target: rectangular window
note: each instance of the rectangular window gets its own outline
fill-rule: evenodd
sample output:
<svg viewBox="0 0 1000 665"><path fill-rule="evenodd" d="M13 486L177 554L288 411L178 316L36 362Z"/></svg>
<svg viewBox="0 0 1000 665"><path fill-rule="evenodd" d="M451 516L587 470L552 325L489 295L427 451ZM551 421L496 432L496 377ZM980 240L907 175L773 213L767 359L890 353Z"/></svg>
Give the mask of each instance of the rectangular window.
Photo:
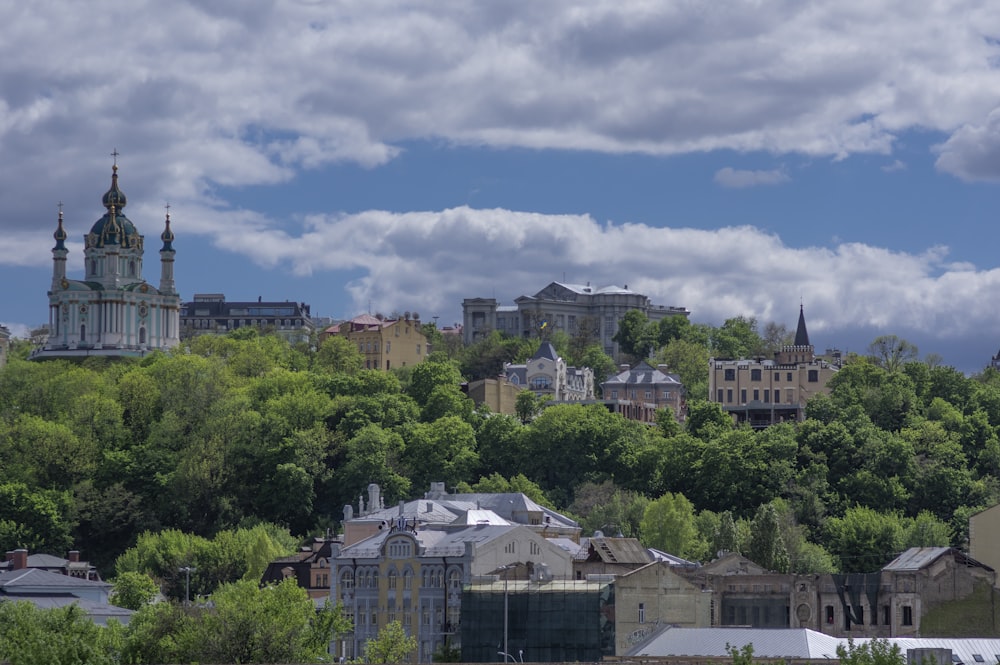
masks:
<svg viewBox="0 0 1000 665"><path fill-rule="evenodd" d="M913 626L912 607L908 606L903 606L902 611L902 625L907 626Z"/></svg>
<svg viewBox="0 0 1000 665"><path fill-rule="evenodd" d="M818 382L818 370L809 370L808 373L808 381L811 382Z"/></svg>
<svg viewBox="0 0 1000 665"><path fill-rule="evenodd" d="M745 389L741 389L740 398L740 403L744 405L747 401L747 390Z"/></svg>
<svg viewBox="0 0 1000 665"><path fill-rule="evenodd" d="M774 372L774 381L776 382L780 382L780 372Z"/></svg>
<svg viewBox="0 0 1000 665"><path fill-rule="evenodd" d="M726 381L730 381L735 380L735 369L731 368L724 369L724 377Z"/></svg>
<svg viewBox="0 0 1000 665"><path fill-rule="evenodd" d="M887 626L891 625L891 607L888 605L883 605L883 625Z"/></svg>
<svg viewBox="0 0 1000 665"><path fill-rule="evenodd" d="M766 403L770 403L770 391L766 389L765 389L763 393L764 395L764 400L762 400Z"/></svg>
<svg viewBox="0 0 1000 665"><path fill-rule="evenodd" d="M717 390L717 402L722 404L723 400L723 388L722 390L721 388Z"/></svg>
<svg viewBox="0 0 1000 665"><path fill-rule="evenodd" d="M618 391L616 390L612 390L611 393L611 398L614 399L618 399Z"/></svg>
<svg viewBox="0 0 1000 665"><path fill-rule="evenodd" d="M652 391L648 390L647 389L644 393L644 398L647 399L651 399L652 397Z"/></svg>
<svg viewBox="0 0 1000 665"><path fill-rule="evenodd" d="M733 389L729 388L731 389L727 389L727 402L732 404L733 400Z"/></svg>
<svg viewBox="0 0 1000 665"><path fill-rule="evenodd" d="M759 401L760 393L759 389L754 389L753 392L753 400L755 401Z"/></svg>
<svg viewBox="0 0 1000 665"><path fill-rule="evenodd" d="M834 606L830 605L825 606L826 624L834 624Z"/></svg>
<svg viewBox="0 0 1000 665"><path fill-rule="evenodd" d="M787 372L787 377L786 375L787 381L788 382L792 382L793 380L793 376L791 372Z"/></svg>
<svg viewBox="0 0 1000 665"><path fill-rule="evenodd" d="M774 393L774 403L779 404L780 404L780 390L775 388Z"/></svg>
<svg viewBox="0 0 1000 665"><path fill-rule="evenodd" d="M751 369L751 381L760 381L762 378L762 369Z"/></svg>
<svg viewBox="0 0 1000 665"><path fill-rule="evenodd" d="M638 622L641 624L645 623L645 612L644 603L638 603Z"/></svg>

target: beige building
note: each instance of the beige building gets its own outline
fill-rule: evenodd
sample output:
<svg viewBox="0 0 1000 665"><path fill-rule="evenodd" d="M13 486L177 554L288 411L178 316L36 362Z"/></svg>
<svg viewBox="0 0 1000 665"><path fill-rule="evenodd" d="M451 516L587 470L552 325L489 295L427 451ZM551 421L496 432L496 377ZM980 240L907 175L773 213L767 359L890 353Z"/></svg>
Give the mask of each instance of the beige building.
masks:
<svg viewBox="0 0 1000 665"><path fill-rule="evenodd" d="M563 331L572 336L585 329L598 340L606 353L616 359L619 355L618 345L613 339L618 330L618 324L629 310L639 310L651 321L656 322L669 316L690 316L684 307L654 305L648 297L624 287L613 286L597 287L587 285L553 282L533 296L521 296L515 299L515 305L499 305L495 298L472 298L463 300L463 328L465 343L472 344L495 330L507 335L521 337L540 337L552 330Z"/></svg>
<svg viewBox="0 0 1000 665"><path fill-rule="evenodd" d="M969 520L969 551L971 557L989 566L995 570L1000 570L1000 503L971 516Z"/></svg>
<svg viewBox="0 0 1000 665"><path fill-rule="evenodd" d="M477 406L486 405L492 413L516 415L516 403L517 395L523 390L524 386L514 384L504 378L484 379L469 382L466 386L466 392Z"/></svg>
<svg viewBox="0 0 1000 665"><path fill-rule="evenodd" d="M748 423L754 427L764 427L781 421L800 421L804 419L806 402L816 394L829 394L827 384L840 366L816 356L808 336L803 311L801 307L794 343L781 349L772 360L760 359L721 359L713 358L709 360L709 401L719 404L738 423Z"/></svg>
<svg viewBox="0 0 1000 665"><path fill-rule="evenodd" d="M655 424L656 412L662 409L669 410L678 422L683 422L686 417L685 389L678 376L669 373L666 365L660 365L655 369L644 361L633 368L623 364L619 373L611 376L601 385L603 398L606 404L612 405L615 411L628 419Z"/></svg>
<svg viewBox="0 0 1000 665"><path fill-rule="evenodd" d="M594 376L593 369L569 367L550 342L543 341L534 355L524 364L504 364L504 370L507 381L517 386L524 387L540 397L548 397L554 402L575 402L594 399Z"/></svg>
<svg viewBox="0 0 1000 665"><path fill-rule="evenodd" d="M9 329L4 326L0 325L0 369L7 363L10 345L10 337L11 335Z"/></svg>
<svg viewBox="0 0 1000 665"><path fill-rule="evenodd" d="M392 320L379 318L365 314L327 329L321 340L331 335L339 335L357 345L359 351L365 356L365 369L378 369L387 371L393 368L411 366L422 362L431 351L427 338L421 331L421 322L419 318L411 317L408 312L403 318Z"/></svg>
<svg viewBox="0 0 1000 665"><path fill-rule="evenodd" d="M618 576L614 582L616 600L615 653L620 655L644 641L656 630L668 625L683 627L705 627L713 625L713 595L704 592L703 588L678 572L686 569L659 561Z"/></svg>

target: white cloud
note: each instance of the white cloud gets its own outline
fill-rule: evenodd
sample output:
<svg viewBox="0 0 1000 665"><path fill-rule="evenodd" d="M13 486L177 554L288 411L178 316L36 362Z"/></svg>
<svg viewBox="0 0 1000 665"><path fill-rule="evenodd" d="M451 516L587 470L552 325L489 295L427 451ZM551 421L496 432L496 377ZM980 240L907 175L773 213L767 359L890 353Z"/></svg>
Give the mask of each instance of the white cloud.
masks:
<svg viewBox="0 0 1000 665"><path fill-rule="evenodd" d="M106 161L107 146L118 146L133 169L141 165L152 188L209 197L211 182L237 186L283 182L297 170L345 160L373 167L393 158L402 140L430 139L500 146L672 154L723 149L841 157L860 152L888 154L898 133L914 127L956 133L946 145L938 165L966 177L990 177L990 166L972 164L983 149L974 139L996 133L986 119L998 104L997 41L985 38L1000 31L1000 5L960 0L919 7L903 0L857 0L817 5L784 0L755 3L651 3L635 0L474 5L458 1L428 4L295 2L269 3L133 2L126 13L109 0L83 4L40 0L29 7L5 2L0 11L6 29L0 51L0 151L19 158L0 163L0 193L40 194L44 179L23 177L23 173L66 175L82 197L87 190L79 175Z"/></svg>
<svg viewBox="0 0 1000 665"><path fill-rule="evenodd" d="M714 181L721 186L731 188L742 188L755 186L780 184L789 181L788 175L782 170L742 170L725 167L715 172Z"/></svg>
<svg viewBox="0 0 1000 665"><path fill-rule="evenodd" d="M883 172L890 173L906 170L907 166L904 162L896 158L892 163L882 166L881 169Z"/></svg>

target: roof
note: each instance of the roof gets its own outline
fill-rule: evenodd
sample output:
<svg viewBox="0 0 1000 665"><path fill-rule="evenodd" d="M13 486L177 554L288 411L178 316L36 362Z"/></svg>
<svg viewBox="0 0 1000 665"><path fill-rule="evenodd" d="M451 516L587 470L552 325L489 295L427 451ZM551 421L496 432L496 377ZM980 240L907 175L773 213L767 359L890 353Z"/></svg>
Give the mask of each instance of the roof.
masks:
<svg viewBox="0 0 1000 665"><path fill-rule="evenodd" d="M432 529L419 529L415 532L411 531L406 532L416 539L421 548L421 556L430 557L461 556L466 553L466 543L482 544L504 535L514 529L521 528L523 525L490 525L480 524L453 531L447 531ZM356 558L361 559L378 558L386 539L401 532L392 530L385 530L342 549L337 558L342 560Z"/></svg>
<svg viewBox="0 0 1000 665"><path fill-rule="evenodd" d="M634 538L618 538L597 537L589 539L589 545L586 558L591 561L599 560L605 563L616 564L646 564L653 560L651 554Z"/></svg>
<svg viewBox="0 0 1000 665"><path fill-rule="evenodd" d="M914 547L906 550L885 566L882 570L893 571L916 571L925 568L944 555L950 555L963 564L981 567L990 570L994 570L988 566L969 557L960 551L949 547Z"/></svg>
<svg viewBox="0 0 1000 665"><path fill-rule="evenodd" d="M83 610L91 620L100 625L105 625L109 619L115 619L123 624L127 624L135 612L125 608L75 597L69 594L4 594L3 599L10 601L25 601L30 602L40 609L56 609L75 604Z"/></svg>
<svg viewBox="0 0 1000 665"><path fill-rule="evenodd" d="M671 656L730 657L729 647L741 648L752 643L755 658L808 659L837 659L836 650L839 645L847 648L849 639L858 644L869 642L872 638L838 638L808 629L798 628L776 629L729 627L695 628L667 627L653 634L646 642L633 648L624 655L629 657L644 656L658 657ZM1000 639L976 638L923 638L891 637L886 639L891 644L898 645L904 656L909 649L943 648L951 650L954 662L969 665L979 662L994 662L1000 652Z"/></svg>
<svg viewBox="0 0 1000 665"><path fill-rule="evenodd" d="M38 568L26 568L17 570L0 572L0 590L10 592L26 588L43 588L73 591L73 589L83 590L102 589L106 590L111 588L110 584L104 582L88 580L72 576L52 572Z"/></svg>
<svg viewBox="0 0 1000 665"><path fill-rule="evenodd" d="M655 368L644 361L634 367L620 372L609 377L602 385L653 385L672 384L679 388L683 388L678 375L666 373L659 369Z"/></svg>
<svg viewBox="0 0 1000 665"><path fill-rule="evenodd" d="M667 627L655 633L645 642L626 652L625 656L683 656L730 657L730 647L740 648L752 643L755 658L808 659L836 658L836 648L842 642L837 638L807 629L768 629L736 627L690 628Z"/></svg>
<svg viewBox="0 0 1000 665"><path fill-rule="evenodd" d="M554 361L558 360L559 357L552 343L547 341L543 341L536 352L532 357L531 360L546 359Z"/></svg>
<svg viewBox="0 0 1000 665"><path fill-rule="evenodd" d="M810 344L805 322L803 306L800 303L800 312L794 342L794 346L810 346Z"/></svg>

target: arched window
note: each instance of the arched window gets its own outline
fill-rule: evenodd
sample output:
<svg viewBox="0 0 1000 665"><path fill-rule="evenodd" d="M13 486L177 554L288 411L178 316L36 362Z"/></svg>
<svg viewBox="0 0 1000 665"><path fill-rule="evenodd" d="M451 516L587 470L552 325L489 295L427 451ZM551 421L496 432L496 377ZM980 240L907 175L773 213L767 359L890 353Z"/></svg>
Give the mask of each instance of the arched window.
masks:
<svg viewBox="0 0 1000 665"><path fill-rule="evenodd" d="M130 260L129 263L129 276L135 276L136 265L134 260Z"/></svg>
<svg viewBox="0 0 1000 665"><path fill-rule="evenodd" d="M85 343L86 339L86 328L85 324L81 324L80 329L80 341Z"/></svg>
<svg viewBox="0 0 1000 665"><path fill-rule="evenodd" d="M92 276L96 276L97 274L97 263L96 259L92 259L90 263L90 267L91 269L90 271Z"/></svg>
<svg viewBox="0 0 1000 665"><path fill-rule="evenodd" d="M146 342L146 331L145 327L140 327L139 332L139 344L145 344Z"/></svg>

